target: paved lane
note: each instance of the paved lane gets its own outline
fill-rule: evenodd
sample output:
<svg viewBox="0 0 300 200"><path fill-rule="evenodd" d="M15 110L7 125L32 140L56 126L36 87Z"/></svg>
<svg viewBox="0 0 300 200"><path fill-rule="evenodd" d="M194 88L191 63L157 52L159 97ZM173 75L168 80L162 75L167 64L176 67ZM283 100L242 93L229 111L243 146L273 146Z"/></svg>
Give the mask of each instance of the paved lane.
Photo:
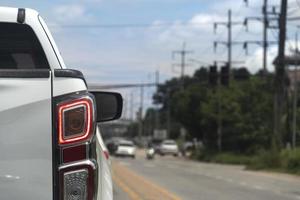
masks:
<svg viewBox="0 0 300 200"><path fill-rule="evenodd" d="M196 200L271 200L300 200L300 178L288 175L282 175L271 173L245 171L242 167L238 166L211 164L188 161L180 158L166 157L156 157L156 159L151 161L147 160L142 156L138 156L136 160L130 159L115 159L114 163L127 169L160 187L174 195L179 199ZM138 197L141 199L152 199L147 197L147 189L142 197ZM123 177L123 179L128 179L129 183L134 181L129 174L129 177ZM115 198L118 200L124 200L121 198ZM143 187L141 183L138 187ZM132 191L136 190L133 186ZM122 168L119 169L121 173Z"/></svg>

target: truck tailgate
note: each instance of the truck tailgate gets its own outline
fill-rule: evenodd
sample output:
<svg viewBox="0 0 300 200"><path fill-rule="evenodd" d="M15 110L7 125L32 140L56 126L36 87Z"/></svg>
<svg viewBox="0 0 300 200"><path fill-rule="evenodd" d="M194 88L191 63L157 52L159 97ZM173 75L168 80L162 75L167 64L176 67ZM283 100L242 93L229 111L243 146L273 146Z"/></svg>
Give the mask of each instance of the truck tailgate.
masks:
<svg viewBox="0 0 300 200"><path fill-rule="evenodd" d="M51 74L50 70L44 70L43 73L35 74L39 76L32 78L2 77L0 72L0 188L1 200L16 200L23 199L27 200L38 199L48 200L52 199L52 114L52 105L51 98L52 94L51 78Z"/></svg>

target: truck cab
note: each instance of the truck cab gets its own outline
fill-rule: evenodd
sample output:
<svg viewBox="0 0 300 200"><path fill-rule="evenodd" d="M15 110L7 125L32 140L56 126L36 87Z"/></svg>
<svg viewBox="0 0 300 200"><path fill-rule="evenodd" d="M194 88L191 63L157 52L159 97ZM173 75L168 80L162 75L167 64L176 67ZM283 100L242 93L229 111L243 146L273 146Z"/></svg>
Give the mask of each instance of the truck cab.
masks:
<svg viewBox="0 0 300 200"><path fill-rule="evenodd" d="M83 74L79 71L67 69L49 30L42 18L37 11L31 9L0 7L0 153L0 188L1 200L30 200L35 199L54 200L80 199L84 200L105 199L112 199L112 187L110 167L102 147L103 142L98 128L97 123L116 119L120 117L122 109L122 98L120 94L100 91L89 91Z"/></svg>

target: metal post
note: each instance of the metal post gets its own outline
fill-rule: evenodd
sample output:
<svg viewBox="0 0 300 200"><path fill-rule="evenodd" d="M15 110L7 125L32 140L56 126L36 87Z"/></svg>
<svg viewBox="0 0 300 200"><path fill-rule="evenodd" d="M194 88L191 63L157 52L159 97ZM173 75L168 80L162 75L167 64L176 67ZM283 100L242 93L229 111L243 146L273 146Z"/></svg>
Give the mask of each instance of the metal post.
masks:
<svg viewBox="0 0 300 200"><path fill-rule="evenodd" d="M281 0L281 9L279 21L279 35L278 54L278 58L277 56L278 61L276 67L275 84L274 107L274 134L272 140L273 149L278 150L282 144L281 143L281 138L283 129L282 118L284 111L285 102L286 94L285 82L284 81L286 75L285 72L285 52L286 30L286 26L287 8L287 4L288 0Z"/></svg>
<svg viewBox="0 0 300 200"><path fill-rule="evenodd" d="M229 9L228 12L228 59L229 71L231 70L232 64L232 18L231 20L232 16L231 9Z"/></svg>
<svg viewBox="0 0 300 200"><path fill-rule="evenodd" d="M217 86L217 98L218 110L217 113L218 111L217 127L218 125L217 130L217 139L218 137L217 142L218 149L221 153L222 149L222 112L221 97L220 90L221 92L220 88L221 86L220 81L219 79Z"/></svg>
<svg viewBox="0 0 300 200"><path fill-rule="evenodd" d="M167 105L167 138L171 137L170 136L170 132L171 130L170 131L171 118L170 120L171 116L170 111L171 107L170 109L171 105L170 90L168 87L167 92L167 102L168 100Z"/></svg>
<svg viewBox="0 0 300 200"><path fill-rule="evenodd" d="M268 27L268 23L267 8L268 4L267 6L267 0L264 0L263 11L263 76L265 76L267 71L267 57L268 41L267 42L268 35L267 29Z"/></svg>
<svg viewBox="0 0 300 200"><path fill-rule="evenodd" d="M159 127L159 109L158 111L159 107L157 104L155 111L155 129L158 129ZM159 71L156 71L156 81L155 79L156 83L156 89L158 92L159 84Z"/></svg>
<svg viewBox="0 0 300 200"><path fill-rule="evenodd" d="M295 150L296 146L296 142L297 126L297 104L298 98L297 100L298 94L298 88L297 71L298 71L297 68L298 67L296 64L294 71L294 90L293 107L293 129L292 142L292 146Z"/></svg>
<svg viewBox="0 0 300 200"><path fill-rule="evenodd" d="M134 105L133 100L133 92L131 92L130 97L130 120L133 121L133 103Z"/></svg>
<svg viewBox="0 0 300 200"><path fill-rule="evenodd" d="M139 118L139 141L141 142L142 137L143 133L143 105L144 101L143 103L144 99L143 101L144 95L144 86L141 86L140 97L140 103Z"/></svg>

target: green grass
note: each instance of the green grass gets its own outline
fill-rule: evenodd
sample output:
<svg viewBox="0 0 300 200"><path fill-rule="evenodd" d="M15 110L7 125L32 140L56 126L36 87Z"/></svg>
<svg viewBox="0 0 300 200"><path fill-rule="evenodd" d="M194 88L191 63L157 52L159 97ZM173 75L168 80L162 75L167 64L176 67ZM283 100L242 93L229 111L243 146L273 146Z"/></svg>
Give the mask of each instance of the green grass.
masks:
<svg viewBox="0 0 300 200"><path fill-rule="evenodd" d="M267 170L283 172L291 173L300 175L300 149L298 148L299 149L289 150L282 150L282 151L278 153L269 151L266 151L262 152L256 156L248 166L249 169L260 170Z"/></svg>
<svg viewBox="0 0 300 200"><path fill-rule="evenodd" d="M196 151L192 154L192 158L195 159L206 162L209 162L225 164L231 164L246 165L247 169L256 170L264 170L271 171L282 172L300 175L300 148L292 150L282 150L281 152L263 151L258 152L256 155L250 156L242 155L228 152L220 153L212 152L208 152L201 150Z"/></svg>
<svg viewBox="0 0 300 200"><path fill-rule="evenodd" d="M193 154L192 157L193 158L202 161L207 162L211 162L223 164L239 164L246 165L250 163L252 159L253 158L249 156L236 154L228 152L220 153L212 152L198 151L198 152Z"/></svg>

